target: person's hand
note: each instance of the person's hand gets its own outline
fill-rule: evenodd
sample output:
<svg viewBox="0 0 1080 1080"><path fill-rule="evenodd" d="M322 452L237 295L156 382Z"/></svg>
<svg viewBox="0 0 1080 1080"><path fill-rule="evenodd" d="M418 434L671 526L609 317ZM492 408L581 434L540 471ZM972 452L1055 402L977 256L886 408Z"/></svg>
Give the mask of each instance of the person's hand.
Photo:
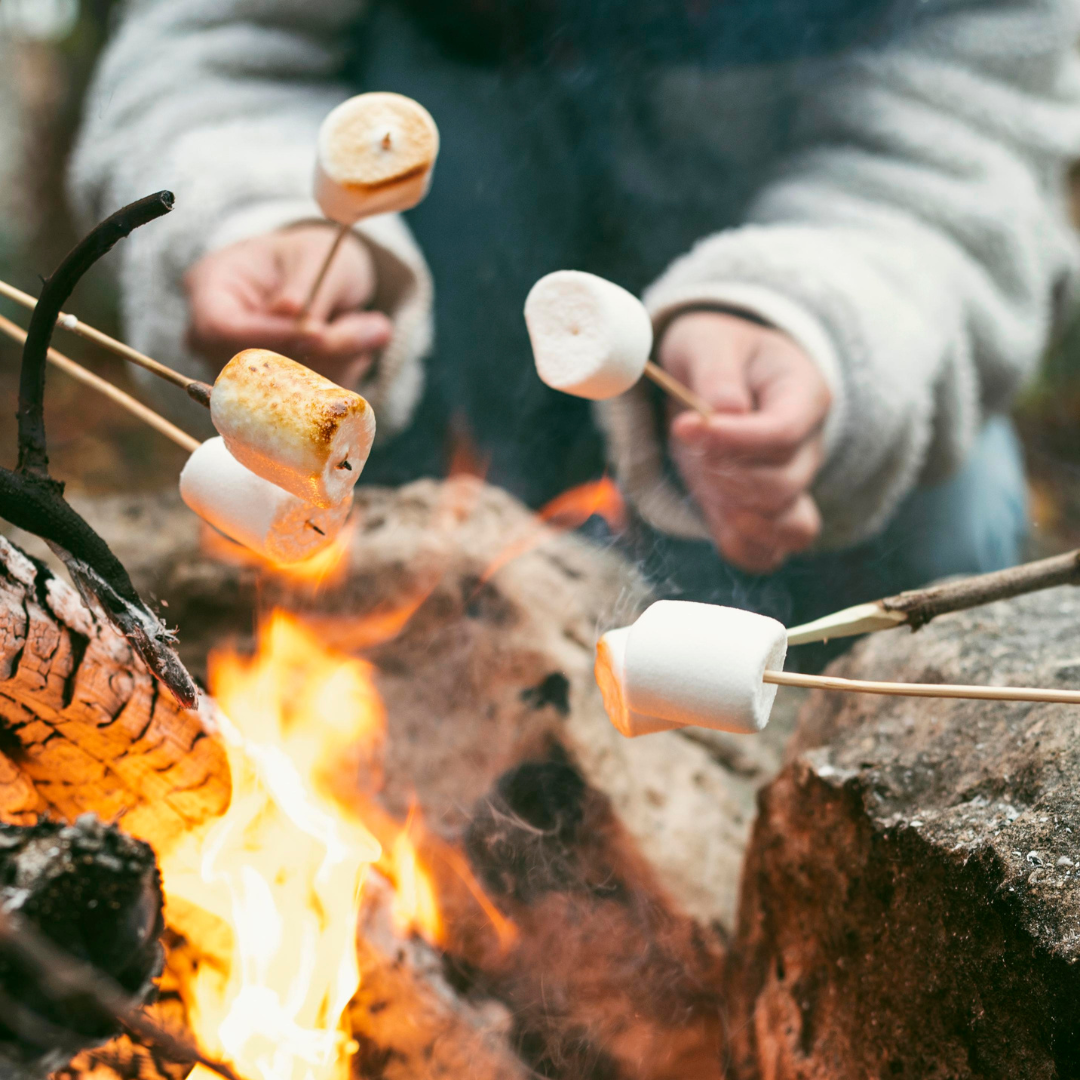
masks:
<svg viewBox="0 0 1080 1080"><path fill-rule="evenodd" d="M315 224L290 228L245 240L206 255L190 269L185 280L190 312L189 341L192 348L219 366L243 349L257 347L273 350L307 365L341 385L352 386L372 364L375 353L390 341L391 321L382 313L362 310L375 293L375 271L369 250L352 232L343 240L305 320L296 321L336 234L334 226Z"/></svg>
<svg viewBox="0 0 1080 1080"><path fill-rule="evenodd" d="M821 531L820 514L808 490L823 461L822 429L832 401L829 389L816 364L785 334L731 314L695 310L678 316L664 333L659 350L659 363L710 403L717 413L707 421L691 410L675 414L670 430L670 453L702 511L716 546L727 560L745 570L762 574L777 569L787 557L810 546Z"/></svg>

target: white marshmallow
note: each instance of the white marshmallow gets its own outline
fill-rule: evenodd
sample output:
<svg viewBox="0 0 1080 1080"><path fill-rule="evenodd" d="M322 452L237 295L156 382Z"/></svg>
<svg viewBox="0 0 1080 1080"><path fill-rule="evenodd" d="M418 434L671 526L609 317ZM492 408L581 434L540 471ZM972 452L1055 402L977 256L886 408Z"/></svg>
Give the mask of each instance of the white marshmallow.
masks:
<svg viewBox="0 0 1080 1080"><path fill-rule="evenodd" d="M600 639L597 645L594 672L597 683L600 689L605 709L612 723L621 734L627 737L635 737L675 728L681 725L633 711L628 707L624 690L625 680L625 656L630 627L607 631Z"/></svg>
<svg viewBox="0 0 1080 1080"><path fill-rule="evenodd" d="M622 394L641 379L651 352L653 339L651 319L641 302L629 292L603 278L581 271L558 271L541 278L531 289L524 308L538 374L543 382L554 389L593 400L601 400Z"/></svg>
<svg viewBox="0 0 1080 1080"><path fill-rule="evenodd" d="M765 670L782 670L787 647L785 628L776 620L739 609L679 601L661 601L651 605L631 627L626 641L622 688L626 710L682 726L690 725L740 733L754 733L766 727L778 687L762 681Z"/></svg>
<svg viewBox="0 0 1080 1080"><path fill-rule="evenodd" d="M276 352L251 348L236 355L220 372L210 397L211 418L233 457L255 474L292 493L305 502L323 508L336 507L349 495L367 460L375 434L375 416L368 401Z"/></svg>
<svg viewBox="0 0 1080 1080"><path fill-rule="evenodd" d="M331 509L314 507L253 473L233 458L220 436L205 442L193 452L180 475L180 493L188 507L225 535L277 563L293 563L311 557L331 544L344 525L352 505L351 497Z"/></svg>
<svg viewBox="0 0 1080 1080"><path fill-rule="evenodd" d="M407 210L419 203L427 193L439 147L439 132L432 117L418 102L395 93L375 92L352 97L332 110L322 123L318 138L314 196L327 218L349 226L363 217Z"/></svg>

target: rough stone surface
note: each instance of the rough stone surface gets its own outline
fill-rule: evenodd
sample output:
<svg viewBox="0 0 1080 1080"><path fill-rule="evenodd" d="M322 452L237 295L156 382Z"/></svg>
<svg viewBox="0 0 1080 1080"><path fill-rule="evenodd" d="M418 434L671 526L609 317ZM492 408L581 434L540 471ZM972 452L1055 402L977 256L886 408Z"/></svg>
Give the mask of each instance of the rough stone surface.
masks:
<svg viewBox="0 0 1080 1080"><path fill-rule="evenodd" d="M868 1077L957 1078L1064 1078L1080 1076L1080 710L1073 706L1017 704L813 694L802 711L788 766L764 792L747 860L729 989L734 1075L782 1080L842 1080ZM1007 685L1080 686L1080 593L1058 590L939 619L915 635L899 630L870 637L831 670L849 677Z"/></svg>

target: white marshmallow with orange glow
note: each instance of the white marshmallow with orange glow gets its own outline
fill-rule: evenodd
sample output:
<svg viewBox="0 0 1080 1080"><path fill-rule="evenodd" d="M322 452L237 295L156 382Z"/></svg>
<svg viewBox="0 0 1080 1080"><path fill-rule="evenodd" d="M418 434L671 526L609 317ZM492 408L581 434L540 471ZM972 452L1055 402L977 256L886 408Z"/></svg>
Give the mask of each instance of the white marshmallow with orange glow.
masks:
<svg viewBox="0 0 1080 1080"><path fill-rule="evenodd" d="M774 619L738 609L683 601L660 601L649 607L631 627L605 633L598 646L596 673L608 714L617 729L630 736L664 728L651 726L664 723L667 727L697 726L738 733L755 733L766 727L778 687L763 681L766 670L782 670L787 648L786 629Z"/></svg>
<svg viewBox="0 0 1080 1080"><path fill-rule="evenodd" d="M565 270L546 275L533 286L525 302L525 316L537 370L542 381L553 389L593 400L612 398L633 387L643 376L653 345L652 321L642 303L622 287L590 273Z"/></svg>
<svg viewBox="0 0 1080 1080"><path fill-rule="evenodd" d="M367 460L375 434L375 417L368 402L302 365L269 350L250 349L237 354L220 372L210 396L211 419L233 457L250 471L312 505L325 508L336 507L350 494Z"/></svg>
<svg viewBox="0 0 1080 1080"><path fill-rule="evenodd" d="M333 109L324 120L318 136L314 195L327 218L348 226L363 218L378 214L404 211L418 204L427 193L439 147L439 133L431 114L416 101L396 93L374 92L353 97Z"/></svg>
<svg viewBox="0 0 1080 1080"><path fill-rule="evenodd" d="M206 441L193 452L180 475L180 493L188 507L225 535L276 563L283 564L299 562L317 554L333 542L345 524L352 506L351 496L331 508L314 507L248 470L231 455L222 438L218 437Z"/></svg>
<svg viewBox="0 0 1080 1080"><path fill-rule="evenodd" d="M606 712L617 730L626 737L634 737L671 729L680 725L631 710L627 704L625 692L625 659L626 647L631 628L627 627L609 631L602 636L597 645L594 673L602 696Z"/></svg>

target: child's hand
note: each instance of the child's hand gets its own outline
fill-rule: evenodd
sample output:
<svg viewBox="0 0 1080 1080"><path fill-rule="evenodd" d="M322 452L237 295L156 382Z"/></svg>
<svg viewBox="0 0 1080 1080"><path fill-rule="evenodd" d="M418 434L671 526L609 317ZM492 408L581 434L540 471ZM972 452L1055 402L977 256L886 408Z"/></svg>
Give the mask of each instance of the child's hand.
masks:
<svg viewBox="0 0 1080 1080"><path fill-rule="evenodd" d="M831 404L830 390L815 363L785 334L738 317L717 312L693 311L676 317L660 342L660 364L712 404L719 414L706 421L692 411L679 412L671 423L671 453L690 491L701 508L716 545L726 559L745 570L762 573L777 569L789 555L807 548L820 533L821 518L808 490L823 461L822 429Z"/></svg>
<svg viewBox="0 0 1080 1080"><path fill-rule="evenodd" d="M258 347L274 350L311 367L341 385L352 386L371 365L375 355L391 338L391 323L383 313L362 311L375 292L374 264L367 248L353 233L346 237L338 250L307 318L299 325L296 320L335 236L334 227L317 224L287 229L242 241L207 255L191 268L185 280L190 309L189 342L193 349L221 366L242 349Z"/></svg>

